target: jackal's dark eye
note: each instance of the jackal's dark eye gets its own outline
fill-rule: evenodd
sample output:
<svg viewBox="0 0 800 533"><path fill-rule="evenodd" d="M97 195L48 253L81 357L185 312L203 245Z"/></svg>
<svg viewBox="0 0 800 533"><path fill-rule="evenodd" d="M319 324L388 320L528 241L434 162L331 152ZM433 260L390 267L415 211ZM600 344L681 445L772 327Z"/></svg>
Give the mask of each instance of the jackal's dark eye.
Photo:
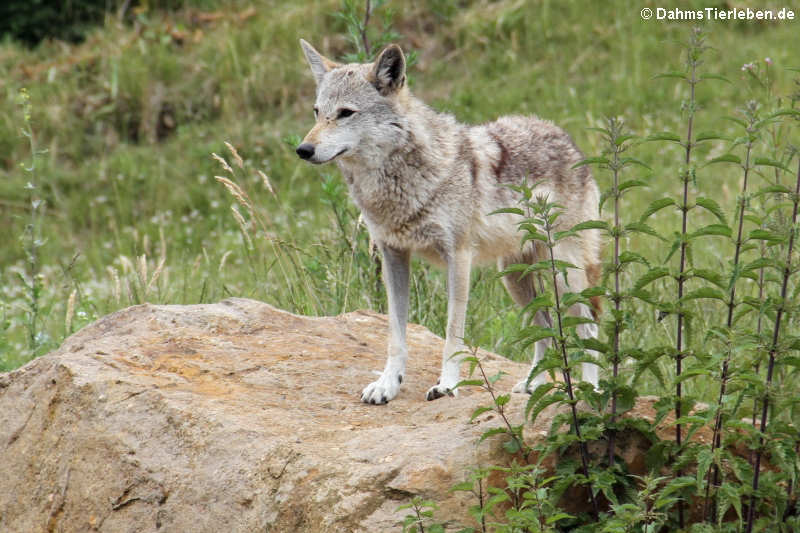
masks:
<svg viewBox="0 0 800 533"><path fill-rule="evenodd" d="M338 110L337 119L342 118L346 118L354 114L355 112L354 110L346 108L343 108Z"/></svg>
<svg viewBox="0 0 800 533"><path fill-rule="evenodd" d="M314 107L313 110L315 118L318 116L318 111L319 111L317 107Z"/></svg>

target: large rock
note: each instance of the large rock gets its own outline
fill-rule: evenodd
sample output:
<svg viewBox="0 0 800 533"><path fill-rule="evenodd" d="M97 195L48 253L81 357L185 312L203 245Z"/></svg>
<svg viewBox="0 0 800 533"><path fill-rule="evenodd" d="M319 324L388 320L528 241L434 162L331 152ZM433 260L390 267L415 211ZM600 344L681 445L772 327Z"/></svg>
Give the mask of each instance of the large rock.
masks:
<svg viewBox="0 0 800 533"><path fill-rule="evenodd" d="M69 338L60 349L0 378L0 531L29 533L43 531L164 532L377 532L397 530L404 513L396 510L416 494L440 502L442 519L468 521L467 507L476 502L449 490L473 465L503 462L500 438L476 444L480 433L500 421L488 414L469 424L473 408L490 403L488 394L478 389L465 390L458 398L425 402L425 392L437 379L443 341L421 326L409 326L410 363L400 396L383 407L361 404L360 391L383 366L386 349L387 318L367 311L326 318L300 317L251 300L231 299L215 305L175 306L140 305L109 315ZM496 385L506 391L526 373L524 366L484 352L489 373L505 370L511 374ZM510 410L518 423L526 397L513 394Z"/></svg>

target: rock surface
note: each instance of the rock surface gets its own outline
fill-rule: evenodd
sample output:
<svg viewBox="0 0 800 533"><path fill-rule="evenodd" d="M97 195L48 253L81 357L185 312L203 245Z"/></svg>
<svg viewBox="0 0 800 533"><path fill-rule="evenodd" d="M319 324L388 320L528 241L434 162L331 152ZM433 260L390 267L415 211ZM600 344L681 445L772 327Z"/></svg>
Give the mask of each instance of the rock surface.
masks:
<svg viewBox="0 0 800 533"><path fill-rule="evenodd" d="M382 369L386 350L387 318L371 312L355 312L336 317L314 318L297 316L251 300L233 299L211 305L177 306L140 305L109 315L69 338L60 349L0 378L0 532L76 531L129 532L396 532L405 513L396 509L416 494L441 504L436 518L468 520L467 507L475 502L448 488L463 480L467 469L477 464L494 464L505 460L498 438L476 445L480 433L499 422L488 413L470 424L472 410L489 402L488 394L474 387L457 397L428 402L423 397L438 375L442 340L421 326L409 326L410 365L399 397L385 406L364 405L358 400L362 388ZM510 373L496 385L504 392L525 375L526 366L486 353L488 371ZM518 423L527 397L514 394L509 409Z"/></svg>

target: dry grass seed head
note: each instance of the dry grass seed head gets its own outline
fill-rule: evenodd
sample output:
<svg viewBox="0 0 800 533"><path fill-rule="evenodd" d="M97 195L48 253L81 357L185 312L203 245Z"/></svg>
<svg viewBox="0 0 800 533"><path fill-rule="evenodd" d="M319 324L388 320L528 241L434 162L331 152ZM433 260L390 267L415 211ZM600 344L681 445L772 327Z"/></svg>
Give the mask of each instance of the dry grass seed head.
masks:
<svg viewBox="0 0 800 533"><path fill-rule="evenodd" d="M218 161L222 166L224 170L225 170L233 175L233 170L224 158L215 153L212 153L212 157Z"/></svg>
<svg viewBox="0 0 800 533"><path fill-rule="evenodd" d="M65 328L67 335L71 332L73 316L74 316L75 303L77 294L77 289L73 289L68 299L65 321Z"/></svg>
<svg viewBox="0 0 800 533"><path fill-rule="evenodd" d="M236 220L239 226L241 231L245 238L249 249L253 249L253 243L251 239L247 228L247 224L244 218L238 210L235 205L231 205L231 209Z"/></svg>
<svg viewBox="0 0 800 533"><path fill-rule="evenodd" d="M241 157L236 150L229 142L225 141L224 143L231 153L233 157L235 162L240 169L243 169L243 161Z"/></svg>
<svg viewBox="0 0 800 533"><path fill-rule="evenodd" d="M166 256L162 256L148 284L145 293L149 292L158 279L162 272L164 268L166 260Z"/></svg>
<svg viewBox="0 0 800 533"><path fill-rule="evenodd" d="M147 280L148 268L146 255L142 254L138 259L138 267L137 272L139 280L140 286L144 289L147 285Z"/></svg>
<svg viewBox="0 0 800 533"><path fill-rule="evenodd" d="M218 271L220 273L222 273L228 258L231 254L232 252L231 250L227 250L223 255L221 259L219 264Z"/></svg>
<svg viewBox="0 0 800 533"><path fill-rule="evenodd" d="M231 195L244 207L252 214L253 210L253 207L248 195L235 183L229 179L221 176L215 176L215 179L224 185Z"/></svg>
<svg viewBox="0 0 800 533"><path fill-rule="evenodd" d="M277 198L277 196L274 190L268 177L265 173L260 170L257 170L257 172L261 178L263 183L267 189L273 196L273 197Z"/></svg>

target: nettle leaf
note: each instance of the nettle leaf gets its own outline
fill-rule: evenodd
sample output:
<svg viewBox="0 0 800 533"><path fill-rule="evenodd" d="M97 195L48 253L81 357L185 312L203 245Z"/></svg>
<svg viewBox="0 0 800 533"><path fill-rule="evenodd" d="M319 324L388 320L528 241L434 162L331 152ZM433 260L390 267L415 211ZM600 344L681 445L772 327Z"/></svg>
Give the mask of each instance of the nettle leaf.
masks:
<svg viewBox="0 0 800 533"><path fill-rule="evenodd" d="M642 233L653 236L663 241L665 239L649 225L645 223L640 221L641 222L634 222L627 224L624 228L624 232Z"/></svg>
<svg viewBox="0 0 800 533"><path fill-rule="evenodd" d="M538 233L528 232L523 236L522 240L522 244L524 244L528 241L533 240L541 241L547 243L548 239L546 235Z"/></svg>
<svg viewBox="0 0 800 533"><path fill-rule="evenodd" d="M567 308L571 306L576 303L581 303L585 301L585 298L579 293L568 292L561 295L560 303L562 307Z"/></svg>
<svg viewBox="0 0 800 533"><path fill-rule="evenodd" d="M612 191L610 190L605 190L601 192L601 194L599 202L599 206L598 208L600 213L604 212L603 211L603 207L605 203L608 199L612 197Z"/></svg>
<svg viewBox="0 0 800 533"><path fill-rule="evenodd" d="M800 116L800 111L793 109L787 109L783 110L779 110L768 115L754 124L753 127L754 130L758 130L766 125L778 122L779 117L788 115L798 117L796 116Z"/></svg>
<svg viewBox="0 0 800 533"><path fill-rule="evenodd" d="M637 395L636 391L631 386L622 385L617 388L617 414L621 414L630 410L635 406Z"/></svg>
<svg viewBox="0 0 800 533"><path fill-rule="evenodd" d="M524 212L521 208L511 207L506 207L490 212L489 215L502 214L514 214L524 216Z"/></svg>
<svg viewBox="0 0 800 533"><path fill-rule="evenodd" d="M611 352L611 348L609 344L590 337L585 339L579 339L577 344L581 348L589 350L593 350L602 353L607 353Z"/></svg>
<svg viewBox="0 0 800 533"><path fill-rule="evenodd" d="M541 309L553 307L554 303L549 293L545 293L538 296L531 300L524 308L524 312L533 314Z"/></svg>
<svg viewBox="0 0 800 533"><path fill-rule="evenodd" d="M619 256L620 264L625 264L634 262L649 266L649 263L645 257L640 254L633 252L627 251L623 251Z"/></svg>
<svg viewBox="0 0 800 533"><path fill-rule="evenodd" d="M455 388L461 388L467 386L474 386L481 387L484 385L484 381L480 379L469 379L465 380L460 380L455 386Z"/></svg>
<svg viewBox="0 0 800 533"><path fill-rule="evenodd" d="M529 416L532 421L535 421L540 413L546 408L551 405L561 403L567 400L566 395L561 390L557 390L550 394L544 394L538 398L534 405L530 406L530 414ZM535 393L537 393L541 387L538 387Z"/></svg>
<svg viewBox="0 0 800 533"><path fill-rule="evenodd" d="M761 157L757 157L754 161L754 166L769 166L773 167L778 168L787 172L793 172L782 163L773 159Z"/></svg>
<svg viewBox="0 0 800 533"><path fill-rule="evenodd" d="M755 215L751 213L744 215L743 219L752 223L757 226L761 226L762 225L764 221L763 217Z"/></svg>
<svg viewBox="0 0 800 533"><path fill-rule="evenodd" d="M577 224L572 227L570 231L576 232L589 229L600 229L608 231L609 229L609 223L601 220L589 220Z"/></svg>
<svg viewBox="0 0 800 533"><path fill-rule="evenodd" d="M707 424L709 421L705 417L694 415L686 415L688 416L683 416L675 420L669 424L670 426L685 425L696 425L701 426Z"/></svg>
<svg viewBox="0 0 800 533"><path fill-rule="evenodd" d="M703 487L704 479L713 461L713 454L710 448L704 447L706 448L701 448L697 455L697 461L696 482L698 487Z"/></svg>
<svg viewBox="0 0 800 533"><path fill-rule="evenodd" d="M747 240L762 240L770 242L781 242L785 239L784 235L766 230L760 229L754 229L748 234Z"/></svg>
<svg viewBox="0 0 800 533"><path fill-rule="evenodd" d="M731 228L725 224L710 224L699 229L691 233L688 237L689 240L703 236L723 236L730 237L732 233Z"/></svg>
<svg viewBox="0 0 800 533"><path fill-rule="evenodd" d="M772 113L767 116L767 118L775 118L781 116L792 116L800 118L800 110L794 109L782 109L784 110L779 110ZM786 69L788 70L792 70L800 72L800 69Z"/></svg>
<svg viewBox="0 0 800 533"><path fill-rule="evenodd" d="M568 230L555 232L552 236L552 240L555 242L562 240L569 237L573 237L577 235L576 230L575 232L573 228Z"/></svg>
<svg viewBox="0 0 800 533"><path fill-rule="evenodd" d="M526 405L525 412L526 419L529 415L531 410L537 403L542 398L548 394L555 386L555 383L547 382L536 387L536 388L531 394ZM528 376L531 378L534 376ZM533 419L535 421L535 415Z"/></svg>
<svg viewBox="0 0 800 533"><path fill-rule="evenodd" d="M518 439L514 438L504 442L503 447L509 454L513 454L517 453L520 449L520 444Z"/></svg>
<svg viewBox="0 0 800 533"><path fill-rule="evenodd" d="M726 154L715 158L706 163L704 167L712 164L728 162L726 163L733 163L741 165L741 159L737 156L733 154Z"/></svg>
<svg viewBox="0 0 800 533"><path fill-rule="evenodd" d="M687 80L686 74L684 72L676 71L671 71L669 72L661 73L654 76L652 79L669 78L677 78Z"/></svg>
<svg viewBox="0 0 800 533"><path fill-rule="evenodd" d="M653 170L648 165L641 161L635 158L631 157L624 157L619 160L620 164L624 167L633 164L643 167L649 170Z"/></svg>
<svg viewBox="0 0 800 533"><path fill-rule="evenodd" d="M664 505L662 499L670 497L672 494L679 493L696 485L696 481L695 478L686 476L672 478L661 491L654 505L655 509L662 508Z"/></svg>
<svg viewBox="0 0 800 533"><path fill-rule="evenodd" d="M720 272L708 269L693 269L692 272L693 276L706 280L723 289L727 287L727 281Z"/></svg>
<svg viewBox="0 0 800 533"><path fill-rule="evenodd" d="M524 346L528 346L540 340L556 337L558 333L552 328L535 325L531 325L523 328L518 333L518 337L524 344Z"/></svg>
<svg viewBox="0 0 800 533"><path fill-rule="evenodd" d="M781 262L769 257L761 257L747 264L742 267L742 273L758 270L762 268L769 268L782 269L782 262Z"/></svg>
<svg viewBox="0 0 800 533"><path fill-rule="evenodd" d="M701 74L699 77L699 81L710 80L714 80L723 81L727 83L732 83L732 82L723 76L716 74L711 73L707 73L705 74Z"/></svg>
<svg viewBox="0 0 800 533"><path fill-rule="evenodd" d="M724 515L726 510L731 506L733 506L737 514L740 521L743 519L741 503L743 499L743 494L740 493L740 489L735 484L728 482L724 482L719 490L722 507L720 511L720 515Z"/></svg>
<svg viewBox="0 0 800 533"><path fill-rule="evenodd" d="M747 123L743 120L736 117L726 116L724 116L723 119L726 120L736 123L744 129L748 127Z"/></svg>
<svg viewBox="0 0 800 533"><path fill-rule="evenodd" d="M622 192L629 189L637 187L643 187L647 185L645 181L638 179L634 179L632 180L628 180L623 182L618 185L618 192Z"/></svg>
<svg viewBox="0 0 800 533"><path fill-rule="evenodd" d="M514 273L519 273L527 271L530 265L525 263L514 263L516 264L509 265L504 269L498 273L498 277L500 277Z"/></svg>
<svg viewBox="0 0 800 533"><path fill-rule="evenodd" d="M721 291L712 287L701 287L703 288L696 289L689 292L683 296L682 301L697 299L716 299L725 302L727 301L725 294Z"/></svg>
<svg viewBox="0 0 800 533"><path fill-rule="evenodd" d="M620 146L626 141L630 139L636 138L636 135L630 134L625 134L618 136L614 141L614 142L616 146Z"/></svg>
<svg viewBox="0 0 800 533"><path fill-rule="evenodd" d="M723 210L720 206L715 200L709 198L701 197L697 197L695 204L709 211L716 216L719 221L723 224L727 224L726 217Z"/></svg>
<svg viewBox="0 0 800 533"><path fill-rule="evenodd" d="M562 320L562 324L564 328L579 326L577 325L595 323L593 319L589 318L572 316L565 316Z"/></svg>
<svg viewBox="0 0 800 533"><path fill-rule="evenodd" d="M484 432L479 439L479 442L482 442L488 438L498 435L505 434L509 431L504 427L495 427L497 428L492 428Z"/></svg>
<svg viewBox="0 0 800 533"><path fill-rule="evenodd" d="M472 414L470 418L470 422L471 422L476 418L484 413L492 411L494 409L491 407L483 406L475 409Z"/></svg>
<svg viewBox="0 0 800 533"><path fill-rule="evenodd" d="M471 492L475 488L473 482L469 481L464 481L453 485L450 489L451 492Z"/></svg>
<svg viewBox="0 0 800 533"><path fill-rule="evenodd" d="M642 222L660 210L667 207L676 205L674 198L664 197L656 200L650 203L650 204L645 210L640 217L640 221Z"/></svg>
<svg viewBox="0 0 800 533"><path fill-rule="evenodd" d="M561 520L568 519L573 519L575 516L568 514L564 512L558 512L548 516L546 520L546 525L552 525L557 522Z"/></svg>
<svg viewBox="0 0 800 533"><path fill-rule="evenodd" d="M730 140L729 136L725 136L716 132L701 132L695 137L694 142L697 143L709 140Z"/></svg>
<svg viewBox="0 0 800 533"><path fill-rule="evenodd" d="M654 281L663 277L671 275L668 269L664 267L657 267L651 269L638 279L637 279L633 289L639 290Z"/></svg>
<svg viewBox="0 0 800 533"><path fill-rule="evenodd" d="M497 372L497 373L493 375L488 377L487 380L489 384L493 384L500 380L503 376L507 375L507 373L501 370Z"/></svg>
<svg viewBox="0 0 800 533"><path fill-rule="evenodd" d="M790 188L779 184L767 186L759 189L757 195L769 194L773 193L778 194L792 194L793 192Z"/></svg>
<svg viewBox="0 0 800 533"><path fill-rule="evenodd" d="M552 265L559 271L565 271L569 269L577 269L577 266L569 262L561 260L556 259L552 261Z"/></svg>
<svg viewBox="0 0 800 533"><path fill-rule="evenodd" d="M582 297L586 299L597 296L602 296L606 295L607 291L606 287L600 286L596 286L594 287L590 287L584 290L579 293Z"/></svg>
<svg viewBox="0 0 800 533"><path fill-rule="evenodd" d="M697 376L708 376L712 374L712 371L706 368L700 367L696 367L683 370L680 376L675 377L675 383L680 383L690 379ZM675 423L681 423L680 421Z"/></svg>
<svg viewBox="0 0 800 533"><path fill-rule="evenodd" d="M644 141L669 141L676 142L682 145L682 140L677 134L670 132L661 132L653 134L646 137Z"/></svg>
<svg viewBox="0 0 800 533"><path fill-rule="evenodd" d="M611 162L607 158L603 157L590 157L586 158L572 166L573 169L588 165L600 165L604 164L607 165Z"/></svg>

